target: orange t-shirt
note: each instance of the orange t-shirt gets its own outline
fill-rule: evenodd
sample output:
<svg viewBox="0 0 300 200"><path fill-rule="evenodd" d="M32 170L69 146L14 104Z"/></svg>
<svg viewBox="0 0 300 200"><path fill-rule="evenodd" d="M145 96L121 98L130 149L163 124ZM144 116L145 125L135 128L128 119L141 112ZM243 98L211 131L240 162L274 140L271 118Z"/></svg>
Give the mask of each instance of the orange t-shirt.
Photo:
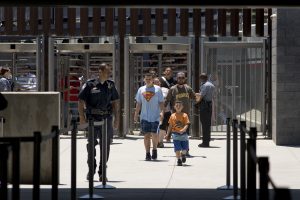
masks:
<svg viewBox="0 0 300 200"><path fill-rule="evenodd" d="M173 113L170 117L168 123L171 125L172 129L171 127L171 132L178 132L183 128L184 128L185 125L190 124L189 118L187 114L182 112L180 113Z"/></svg>

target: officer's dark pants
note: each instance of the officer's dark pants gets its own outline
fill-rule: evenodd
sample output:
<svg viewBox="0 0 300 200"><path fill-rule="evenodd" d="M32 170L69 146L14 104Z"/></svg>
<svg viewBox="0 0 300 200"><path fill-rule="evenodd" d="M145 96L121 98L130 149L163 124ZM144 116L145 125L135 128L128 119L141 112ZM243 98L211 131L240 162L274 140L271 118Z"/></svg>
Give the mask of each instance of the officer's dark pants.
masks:
<svg viewBox="0 0 300 200"><path fill-rule="evenodd" d="M100 154L99 171L98 170L99 177L102 173L102 160L101 156L102 144L102 126L98 126L94 128L94 173L96 170L97 165L96 158L96 149L95 147L98 143L100 147ZM107 155L107 161L108 161L110 149L110 143L111 139L113 136L112 116L111 116L107 118ZM89 142L87 145L87 152L89 148ZM89 159L88 159L87 163L89 164ZM99 143L98 141L99 138ZM89 156L87 157L89 158Z"/></svg>
<svg viewBox="0 0 300 200"><path fill-rule="evenodd" d="M202 131L203 137L202 136L203 144L208 145L209 145L211 134L211 126L212 108L212 104L213 103L202 100L200 103L200 119L202 127Z"/></svg>

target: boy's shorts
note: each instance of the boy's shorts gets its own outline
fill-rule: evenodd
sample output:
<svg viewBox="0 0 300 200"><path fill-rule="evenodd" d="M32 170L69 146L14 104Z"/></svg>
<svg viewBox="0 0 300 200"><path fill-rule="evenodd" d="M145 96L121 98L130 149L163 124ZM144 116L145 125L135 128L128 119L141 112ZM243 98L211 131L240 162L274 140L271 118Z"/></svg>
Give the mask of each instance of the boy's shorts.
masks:
<svg viewBox="0 0 300 200"><path fill-rule="evenodd" d="M159 133L159 122L149 122L145 120L141 120L141 130L143 134L148 133Z"/></svg>
<svg viewBox="0 0 300 200"><path fill-rule="evenodd" d="M173 140L174 145L174 149L175 153L177 151L188 150L188 141Z"/></svg>

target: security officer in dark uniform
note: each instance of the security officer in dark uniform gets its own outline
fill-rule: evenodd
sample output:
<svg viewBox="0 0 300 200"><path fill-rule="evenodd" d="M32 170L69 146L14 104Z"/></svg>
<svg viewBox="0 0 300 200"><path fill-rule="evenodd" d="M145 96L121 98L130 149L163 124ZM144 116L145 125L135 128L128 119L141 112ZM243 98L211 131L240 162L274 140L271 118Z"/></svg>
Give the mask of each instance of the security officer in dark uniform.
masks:
<svg viewBox="0 0 300 200"><path fill-rule="evenodd" d="M202 127L202 136L203 134L202 140L202 144L197 145L200 147L209 147L209 145L211 137L211 127L212 107L212 103L213 95L215 88L215 87L209 80L208 82L208 77L205 73L201 73L199 78L201 83L200 89L200 93L196 93L196 101L199 105L198 104L200 111L200 119Z"/></svg>
<svg viewBox="0 0 300 200"><path fill-rule="evenodd" d="M80 119L80 124L84 124L91 117L96 121L102 121L103 119L107 119L107 128L108 132L107 139L107 160L108 160L110 148L110 142L113 136L113 128L117 129L119 124L119 117L118 113L119 105L119 95L116 89L114 82L110 80L108 80L111 74L111 67L104 63L99 66L99 77L95 79L91 79L86 82L83 86L78 96L79 98L78 110ZM102 126L96 126L94 130L94 145L100 144L100 149L101 151L102 137L101 132ZM98 175L99 173L99 180L102 181L102 172L101 153L100 155L100 161ZM96 158L94 159L94 175L97 167ZM96 150L94 146L94 157L96 157ZM114 114L114 125L112 124L113 118ZM97 139L101 140L98 143ZM87 150L88 148L89 144L87 144ZM88 173L87 178L88 180L89 175Z"/></svg>

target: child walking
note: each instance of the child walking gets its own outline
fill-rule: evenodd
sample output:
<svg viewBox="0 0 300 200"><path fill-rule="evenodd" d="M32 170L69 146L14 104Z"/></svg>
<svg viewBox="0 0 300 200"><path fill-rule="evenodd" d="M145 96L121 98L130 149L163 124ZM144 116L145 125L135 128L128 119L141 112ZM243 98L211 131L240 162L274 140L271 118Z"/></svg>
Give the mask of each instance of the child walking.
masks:
<svg viewBox="0 0 300 200"><path fill-rule="evenodd" d="M181 164L186 162L186 153L188 149L188 136L187 132L186 132L190 123L189 119L187 114L182 112L183 106L183 105L182 101L176 101L174 107L176 111L176 112L171 115L169 121L168 133L172 133L172 135L174 146L174 150L176 154L177 162L177 166L181 166L183 165Z"/></svg>

